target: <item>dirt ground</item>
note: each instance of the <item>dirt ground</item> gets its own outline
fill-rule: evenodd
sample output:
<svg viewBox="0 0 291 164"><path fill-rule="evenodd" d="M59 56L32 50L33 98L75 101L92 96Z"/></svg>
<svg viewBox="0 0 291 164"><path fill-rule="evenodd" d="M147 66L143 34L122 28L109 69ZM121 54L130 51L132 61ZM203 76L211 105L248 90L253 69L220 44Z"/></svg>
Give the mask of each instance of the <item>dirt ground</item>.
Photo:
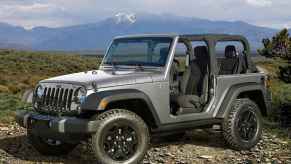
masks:
<svg viewBox="0 0 291 164"><path fill-rule="evenodd" d="M162 139L153 139L151 148L148 152L143 162L149 164L163 163L170 164L175 163L179 164L198 163L243 163L247 164L252 163L268 163L272 164L287 163L291 164L291 150L290 143L285 139L276 135L269 130L265 130L262 139L259 144L250 151L236 151L229 149L223 140L220 132L207 131L203 130L196 130L187 133L184 137L172 142L167 142ZM26 163L96 163L88 146L86 143L81 144L67 156L61 157L49 157L40 155L29 143L27 139L25 130L14 123L8 126L0 124L0 164L11 163L21 164Z"/></svg>

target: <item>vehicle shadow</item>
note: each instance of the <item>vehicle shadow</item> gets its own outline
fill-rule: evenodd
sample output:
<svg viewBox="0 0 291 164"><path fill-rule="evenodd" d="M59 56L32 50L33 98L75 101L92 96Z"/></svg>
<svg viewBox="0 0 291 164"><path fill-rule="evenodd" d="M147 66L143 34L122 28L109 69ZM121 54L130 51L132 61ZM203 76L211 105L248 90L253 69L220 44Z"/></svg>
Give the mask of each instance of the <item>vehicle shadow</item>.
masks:
<svg viewBox="0 0 291 164"><path fill-rule="evenodd" d="M37 162L58 163L96 163L96 159L94 159L93 155L88 146L88 144L81 144L74 149L69 155L60 157L46 156L42 155L35 150L29 142L25 134L17 136L8 136L4 138L0 138L0 150L0 154L4 154L1 151L4 151L6 158L3 158L9 163ZM163 139L163 137L158 138L154 138L151 145L152 148L156 148L161 147L173 145L181 145L188 144L206 147L216 147L221 148L225 147L225 145L222 138L221 133L206 132L202 130L200 131L196 131L188 133L184 137L175 139L170 142Z"/></svg>
<svg viewBox="0 0 291 164"><path fill-rule="evenodd" d="M0 154L3 158L5 155L4 160L9 163L23 163L27 162L46 163L69 163L67 164L76 163L96 163L96 161L90 153L89 149L85 145L81 144L70 153L69 155L65 156L56 157L54 156L44 156L37 152L29 142L26 136L27 135L19 135L21 136L17 136L2 138L0 138Z"/></svg>
<svg viewBox="0 0 291 164"><path fill-rule="evenodd" d="M186 133L185 136L178 138L179 136L176 138L170 140L170 142L167 138L167 136L163 137L156 137L152 139L152 143L151 141L153 147L161 147L171 145L182 145L189 144L197 146L207 147L218 148L225 148L227 147L226 143L225 143L221 132L217 131L207 130L203 130L200 129L192 131Z"/></svg>

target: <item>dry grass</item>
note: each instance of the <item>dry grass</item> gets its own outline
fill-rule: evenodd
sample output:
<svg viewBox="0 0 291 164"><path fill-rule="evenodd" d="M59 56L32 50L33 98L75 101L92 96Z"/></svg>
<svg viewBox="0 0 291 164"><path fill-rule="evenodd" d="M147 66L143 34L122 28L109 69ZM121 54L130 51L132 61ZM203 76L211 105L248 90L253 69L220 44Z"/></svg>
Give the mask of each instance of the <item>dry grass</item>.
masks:
<svg viewBox="0 0 291 164"><path fill-rule="evenodd" d="M0 122L8 122L12 120L13 116L15 110L30 105L23 103L20 99L21 95L25 90L33 88L40 80L55 76L84 71L97 69L102 59L98 58L84 58L77 55L71 54L57 54L45 52L37 52L15 51L0 51L0 116Z"/></svg>

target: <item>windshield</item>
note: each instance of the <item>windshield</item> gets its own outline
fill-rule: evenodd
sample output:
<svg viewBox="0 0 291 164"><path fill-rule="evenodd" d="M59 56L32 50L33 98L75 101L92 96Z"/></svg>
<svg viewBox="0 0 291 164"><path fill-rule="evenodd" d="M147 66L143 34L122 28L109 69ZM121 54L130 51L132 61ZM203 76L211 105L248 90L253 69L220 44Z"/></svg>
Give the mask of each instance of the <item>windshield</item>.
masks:
<svg viewBox="0 0 291 164"><path fill-rule="evenodd" d="M118 39L114 40L105 57L102 64L109 65L124 65L145 66L156 66L158 67L165 66L168 56L171 45L173 39L166 37L144 37L140 38L126 38Z"/></svg>

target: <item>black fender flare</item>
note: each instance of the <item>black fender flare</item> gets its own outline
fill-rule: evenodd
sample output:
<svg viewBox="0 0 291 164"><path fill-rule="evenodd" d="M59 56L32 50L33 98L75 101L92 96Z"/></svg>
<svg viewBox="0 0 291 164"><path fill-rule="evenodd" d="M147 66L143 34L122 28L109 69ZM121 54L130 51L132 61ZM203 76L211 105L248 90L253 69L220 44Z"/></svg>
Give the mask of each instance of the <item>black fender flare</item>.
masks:
<svg viewBox="0 0 291 164"><path fill-rule="evenodd" d="M136 99L143 100L147 105L157 125L161 124L160 123L160 120L156 111L150 99L144 92L134 89L119 89L121 90L116 90L102 91L94 93L93 93L86 98L85 102L81 105L81 109L87 111L101 111L105 110L107 105L115 101L127 100Z"/></svg>
<svg viewBox="0 0 291 164"><path fill-rule="evenodd" d="M266 99L265 94L266 96L266 90L262 84L254 83L243 83L245 84L241 84L235 85L230 88L225 96L223 101L219 107L217 112L216 113L215 117L218 118L225 118L229 112L234 101L241 93L251 91L259 91L262 93L264 102L266 105ZM268 112L268 109L266 109L267 110ZM267 108L267 106L265 107Z"/></svg>

